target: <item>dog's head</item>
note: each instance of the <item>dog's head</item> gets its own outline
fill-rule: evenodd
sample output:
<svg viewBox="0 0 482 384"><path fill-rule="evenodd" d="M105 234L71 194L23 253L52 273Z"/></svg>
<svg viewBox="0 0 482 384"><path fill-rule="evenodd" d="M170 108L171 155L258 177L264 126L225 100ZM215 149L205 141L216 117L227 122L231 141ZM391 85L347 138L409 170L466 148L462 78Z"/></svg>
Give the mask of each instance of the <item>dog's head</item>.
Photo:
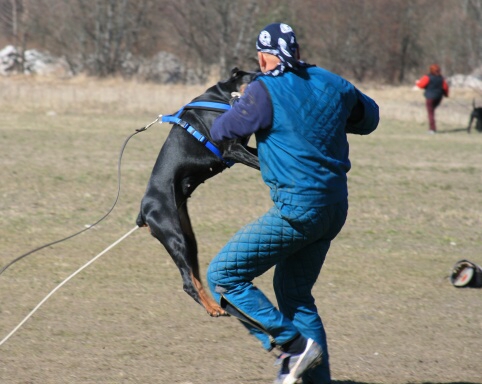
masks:
<svg viewBox="0 0 482 384"><path fill-rule="evenodd" d="M252 81L256 76L258 72L250 72L241 70L236 67L231 70L231 74L228 79L220 81L215 85L206 90L204 94L195 99L200 100L220 102L228 103L233 98L233 94L241 94L244 87Z"/></svg>
<svg viewBox="0 0 482 384"><path fill-rule="evenodd" d="M230 83L236 87L236 90L235 90L231 92L241 91L243 87L250 83L259 74L256 72L248 72L241 70L236 67L234 67L231 71L231 77L226 82Z"/></svg>

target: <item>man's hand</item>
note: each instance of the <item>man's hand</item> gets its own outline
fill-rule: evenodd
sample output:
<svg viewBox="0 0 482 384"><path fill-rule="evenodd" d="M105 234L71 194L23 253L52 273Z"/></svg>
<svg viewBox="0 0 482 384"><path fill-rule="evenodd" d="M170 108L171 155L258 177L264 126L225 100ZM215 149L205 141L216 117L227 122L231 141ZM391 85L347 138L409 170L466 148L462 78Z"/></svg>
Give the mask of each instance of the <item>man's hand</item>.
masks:
<svg viewBox="0 0 482 384"><path fill-rule="evenodd" d="M239 91L237 92L231 92L231 98L229 102L229 103L232 107L236 101L237 102L242 95L243 95L245 90L248 85L248 83L243 83L240 87Z"/></svg>

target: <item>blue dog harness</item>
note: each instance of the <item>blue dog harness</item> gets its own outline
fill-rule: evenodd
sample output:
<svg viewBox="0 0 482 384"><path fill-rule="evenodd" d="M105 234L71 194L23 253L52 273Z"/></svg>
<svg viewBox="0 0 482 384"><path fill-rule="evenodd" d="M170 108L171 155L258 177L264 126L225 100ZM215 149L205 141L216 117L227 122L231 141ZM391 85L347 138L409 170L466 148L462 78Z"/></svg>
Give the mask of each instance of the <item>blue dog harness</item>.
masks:
<svg viewBox="0 0 482 384"><path fill-rule="evenodd" d="M229 110L232 107L228 104L216 102L202 101L195 101L197 102L192 102L184 106L173 115L159 115L159 121L161 124L165 122L178 125L184 129L219 158L220 158L227 167L234 165L234 161L224 159L220 150L203 135L188 123L180 118L180 116L185 109L201 109L222 112Z"/></svg>

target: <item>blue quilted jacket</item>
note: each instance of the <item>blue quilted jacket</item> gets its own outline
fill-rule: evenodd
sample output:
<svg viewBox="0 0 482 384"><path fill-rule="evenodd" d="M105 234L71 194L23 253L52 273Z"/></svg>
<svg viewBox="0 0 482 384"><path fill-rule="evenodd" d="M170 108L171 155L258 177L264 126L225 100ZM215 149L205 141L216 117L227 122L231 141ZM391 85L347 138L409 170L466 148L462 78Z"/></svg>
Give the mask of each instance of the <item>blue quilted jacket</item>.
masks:
<svg viewBox="0 0 482 384"><path fill-rule="evenodd" d="M361 93L350 83L341 77L319 67L310 67L297 72L286 72L279 77L263 76L258 78L266 87L270 95L273 108L273 120L271 129L257 130L256 135L262 178L270 188L273 201L294 205L315 207L332 204L347 198L347 178L346 173L350 170L349 149L346 133L347 121L354 107L361 100L365 110L363 119L354 127L349 127L351 132L365 134L372 132L378 124L378 108L374 101Z"/></svg>

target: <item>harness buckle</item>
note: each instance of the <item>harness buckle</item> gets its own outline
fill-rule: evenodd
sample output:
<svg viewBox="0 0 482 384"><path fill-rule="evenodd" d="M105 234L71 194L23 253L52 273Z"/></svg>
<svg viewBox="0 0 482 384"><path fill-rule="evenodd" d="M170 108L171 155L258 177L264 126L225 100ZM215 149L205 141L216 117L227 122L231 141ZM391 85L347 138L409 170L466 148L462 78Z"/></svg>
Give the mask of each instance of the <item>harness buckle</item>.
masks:
<svg viewBox="0 0 482 384"><path fill-rule="evenodd" d="M176 123L179 125L184 129L187 130L191 127L190 124L189 124L183 120L180 120Z"/></svg>

